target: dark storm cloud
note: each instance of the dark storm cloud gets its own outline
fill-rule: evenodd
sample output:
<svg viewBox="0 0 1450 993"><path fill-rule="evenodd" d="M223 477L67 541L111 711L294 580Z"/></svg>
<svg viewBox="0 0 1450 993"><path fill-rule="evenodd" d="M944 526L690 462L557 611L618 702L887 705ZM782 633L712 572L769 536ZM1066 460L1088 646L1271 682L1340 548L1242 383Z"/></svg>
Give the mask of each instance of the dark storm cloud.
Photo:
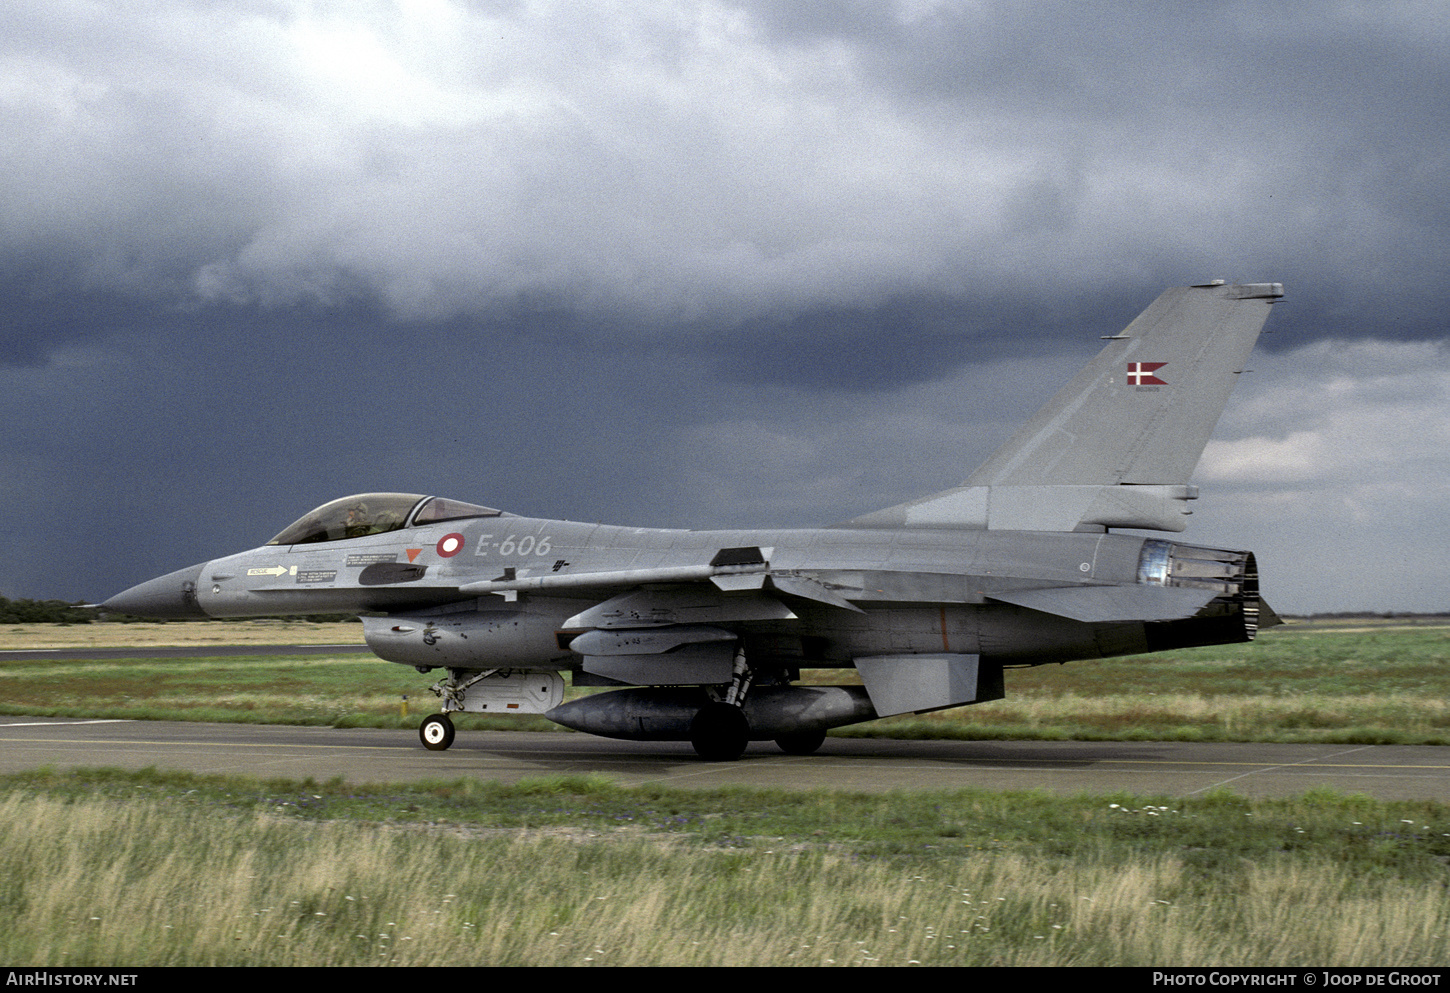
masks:
<svg viewBox="0 0 1450 993"><path fill-rule="evenodd" d="M26 540L0 567L0 593L104 596L124 583L265 539L307 508L350 490L419 489L543 515L657 524L810 524L840 519L957 482L1097 345L1168 287L1217 277L1285 282L1264 353L1308 377L1287 392L1257 394L1211 471L1248 506L1258 493L1230 467L1343 460L1343 470L1275 484L1274 499L1305 534L1302 507L1354 527L1390 510L1357 489L1347 451L1376 443L1304 397L1333 396L1388 432L1384 391L1330 388L1371 375L1311 349L1325 339L1367 343L1360 361L1387 363L1437 411L1440 380L1412 374L1414 341L1446 338L1442 259L1448 254L1450 18L1436 5L677 2L636 4L168 2L138 8L22 0L0 11L0 408L5 421L0 511L53 541ZM1278 403L1307 412L1289 428Z"/></svg>
<svg viewBox="0 0 1450 993"><path fill-rule="evenodd" d="M791 327L804 339L841 315L869 341L891 335L903 299L957 314L960 325L1004 324L1003 296L1029 311L1209 276L1295 279L1351 332L1367 312L1344 302L1346 281L1377 304L1430 275L1444 240L1444 155L1424 139L1443 122L1444 27L1332 5L1311 13L1279 5L1133 5L825 4L648 5L605 21L571 18L568 8L254 5L241 10L176 3L122 19L78 4L45 28L12 12L11 66L25 81L12 105L11 223L0 247L16 267L68 275L76 290L273 308L377 303L406 322L542 307L624 335L737 341L759 328L765 348ZM1398 335L1434 334L1433 308L1412 292ZM1072 326L1026 319L1023 334L1075 333Z"/></svg>
<svg viewBox="0 0 1450 993"><path fill-rule="evenodd" d="M1427 5L1277 4L921 4L914 19L877 4L801 5L752 1L740 4L786 44L807 45L829 39L845 46L872 86L919 115L949 115L962 127L988 123L974 138L1015 148L1025 154L1021 183L1004 195L1007 233L1046 229L1065 235L1068 243L1035 256L1042 270L1060 280L1086 224L1116 242L1113 255L1150 272L1150 283L1196 277L1161 264L1160 259L1231 277L1289 279L1313 309L1316 333L1352 337L1367 333L1411 337L1443 335L1436 270L1445 254L1450 163L1434 136L1450 132L1450 105L1438 97L1450 84L1446 15Z"/></svg>
<svg viewBox="0 0 1450 993"><path fill-rule="evenodd" d="M988 286L971 296L920 295L888 299L869 307L819 307L803 312L752 318L713 338L710 351L718 368L734 381L787 384L815 390L877 391L946 377L959 368L1009 356L1033 357L1062 348L1063 341L1088 342L1120 330L1126 317L1146 305L1151 297L1106 293L1065 301L994 294Z"/></svg>

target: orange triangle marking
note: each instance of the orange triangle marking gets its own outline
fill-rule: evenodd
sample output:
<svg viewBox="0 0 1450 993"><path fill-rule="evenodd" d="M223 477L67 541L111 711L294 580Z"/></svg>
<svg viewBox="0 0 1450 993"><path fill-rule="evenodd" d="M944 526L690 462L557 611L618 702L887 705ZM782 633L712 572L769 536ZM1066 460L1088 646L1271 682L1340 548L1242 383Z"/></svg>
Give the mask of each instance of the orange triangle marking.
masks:
<svg viewBox="0 0 1450 993"><path fill-rule="evenodd" d="M412 548L410 549L406 549L406 552L409 562L413 562L423 549L419 548Z"/></svg>

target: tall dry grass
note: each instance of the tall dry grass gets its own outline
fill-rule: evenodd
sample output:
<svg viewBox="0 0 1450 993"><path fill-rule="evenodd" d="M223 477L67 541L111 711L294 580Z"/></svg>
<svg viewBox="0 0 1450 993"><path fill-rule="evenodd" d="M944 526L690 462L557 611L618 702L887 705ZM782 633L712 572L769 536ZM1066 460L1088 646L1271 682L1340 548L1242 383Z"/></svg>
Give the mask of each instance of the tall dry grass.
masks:
<svg viewBox="0 0 1450 993"><path fill-rule="evenodd" d="M1450 739L1450 699L1410 692L1342 694L1305 692L1277 696L1189 693L1021 694L974 707L899 718L837 733L888 735L910 727L925 736L947 735L959 729L963 737L1041 737L1164 740L1279 741L1350 741L1406 743L1438 743Z"/></svg>
<svg viewBox="0 0 1450 993"><path fill-rule="evenodd" d="M251 811L228 814L169 803L91 799L70 802L14 792L0 803L0 959L16 965L911 965L1403 965L1444 963L1450 950L1450 902L1443 887L1352 877L1328 860L1302 856L1291 863L1242 866L1233 887L1216 885L1176 855L1161 854L1126 863L1114 857L990 851L907 869L901 861L862 859L839 849L753 847L722 849L636 833L560 830L487 831L461 827L299 822Z"/></svg>

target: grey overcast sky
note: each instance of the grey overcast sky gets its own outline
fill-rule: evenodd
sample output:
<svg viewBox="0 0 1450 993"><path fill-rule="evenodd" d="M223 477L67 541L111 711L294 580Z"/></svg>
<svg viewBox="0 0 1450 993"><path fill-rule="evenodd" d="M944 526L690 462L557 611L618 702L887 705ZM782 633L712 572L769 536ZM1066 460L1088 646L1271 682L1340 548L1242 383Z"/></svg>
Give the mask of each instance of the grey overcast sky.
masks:
<svg viewBox="0 0 1450 993"><path fill-rule="evenodd" d="M1196 514L1184 540L1257 551L1268 599L1282 612L1450 609L1450 289L1450 7L1441 2L1064 2L677 0L671 2L159 0L135 3L11 0L0 9L0 520L7 522L0 594L99 599L156 574L261 543L313 506L353 491L434 492L530 515L676 527L825 524L955 484L1163 288L1216 278L1284 282L1287 291L1199 469Z"/></svg>

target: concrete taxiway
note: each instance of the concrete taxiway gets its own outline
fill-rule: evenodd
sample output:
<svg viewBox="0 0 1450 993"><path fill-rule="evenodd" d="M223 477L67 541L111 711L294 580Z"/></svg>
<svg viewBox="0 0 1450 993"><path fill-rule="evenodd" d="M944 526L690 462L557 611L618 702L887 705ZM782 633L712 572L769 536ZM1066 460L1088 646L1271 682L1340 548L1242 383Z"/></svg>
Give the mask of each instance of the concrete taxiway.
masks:
<svg viewBox="0 0 1450 993"><path fill-rule="evenodd" d="M469 777L509 782L532 776L598 773L623 785L656 784L702 789L735 784L792 790L837 789L877 792L898 789L1040 790L1055 794L1126 792L1142 796L1190 796L1221 788L1246 796L1288 796L1323 787L1385 799L1430 799L1450 803L1450 750L1431 746L949 741L828 738L816 756L784 756L772 743L754 743L739 761L715 763L699 761L687 743L645 743L608 740L573 733L459 731L455 745L445 753L423 750L414 731L395 730L0 717L0 772L83 767L144 768L324 781L337 776L352 782L398 782Z"/></svg>

